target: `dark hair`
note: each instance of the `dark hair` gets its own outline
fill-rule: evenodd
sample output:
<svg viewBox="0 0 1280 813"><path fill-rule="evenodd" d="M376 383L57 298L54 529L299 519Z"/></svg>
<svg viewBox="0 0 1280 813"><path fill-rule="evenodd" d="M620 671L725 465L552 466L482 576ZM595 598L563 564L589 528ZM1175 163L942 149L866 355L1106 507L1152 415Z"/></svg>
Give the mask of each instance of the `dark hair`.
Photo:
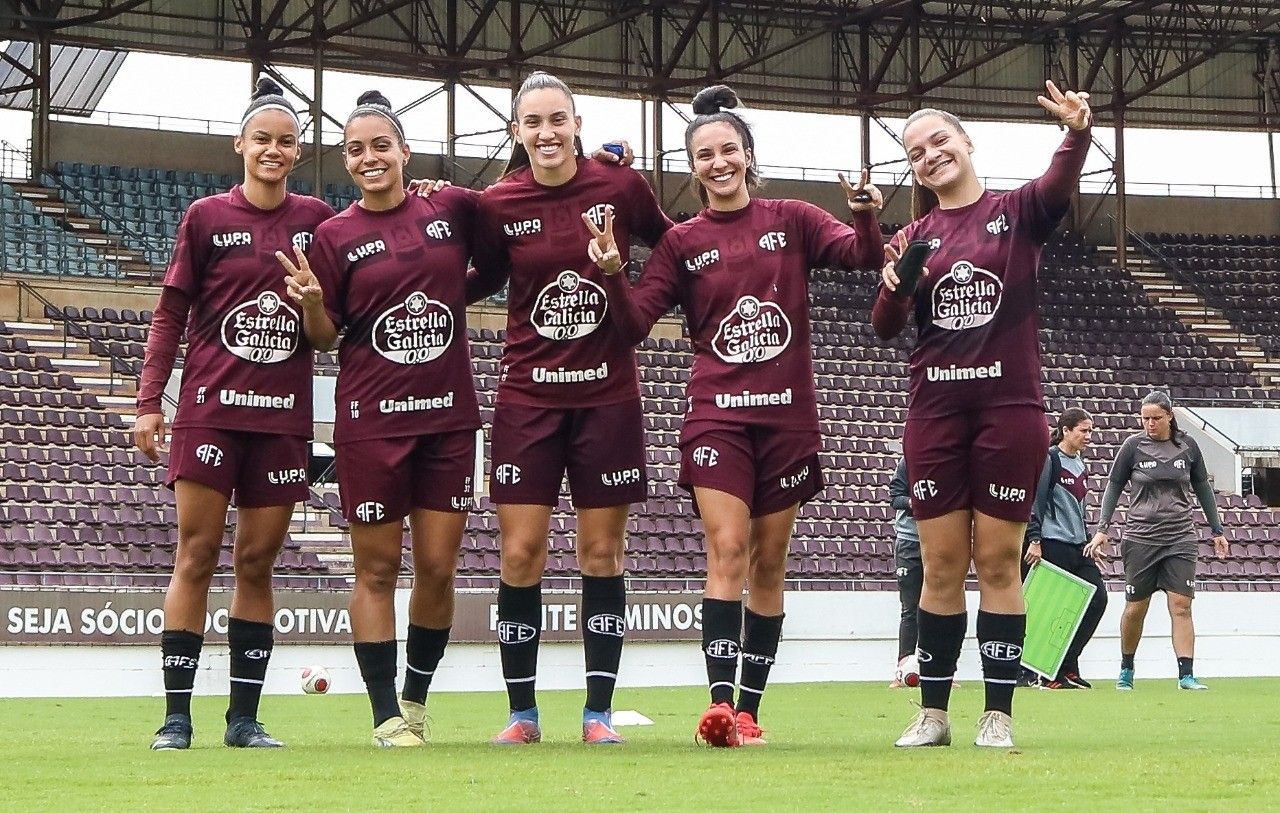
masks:
<svg viewBox="0 0 1280 813"><path fill-rule="evenodd" d="M927 214L939 205L937 194L932 190L919 183L912 171L911 203L912 211L912 221L917 220ZM904 135L907 128L917 120L930 116L936 116L957 130L959 134L967 139L968 135L959 119L952 113L934 108L923 108L911 114L906 120L903 130Z"/></svg>
<svg viewBox="0 0 1280 813"><path fill-rule="evenodd" d="M346 125L350 125L355 119L371 116L380 116L388 121L393 127L402 146L405 142L404 128L398 117L393 111L390 101L377 90L370 90L361 94L358 98L356 107L347 118Z"/></svg>
<svg viewBox="0 0 1280 813"><path fill-rule="evenodd" d="M534 71L524 81L512 99L511 122L515 124L518 120L518 108L524 97L532 91L543 89L553 89L561 91L568 97L572 111L576 112L576 105L573 93L567 84L557 77L544 71ZM522 142L514 136L511 155L500 176L504 178L518 170L531 164L530 157ZM583 158L584 152L580 136L575 135L574 140L575 155Z"/></svg>
<svg viewBox="0 0 1280 813"><path fill-rule="evenodd" d="M702 89L693 99L692 106L694 117L687 126L685 134L685 145L691 167L694 159L691 147L693 134L701 127L716 122L725 122L734 128L742 142L744 148L751 151L751 158L746 167L746 183L749 191L754 192L763 184L756 166L755 145L750 128L740 116L730 111L739 106L740 101L735 91L725 85L716 85ZM697 194L705 207L710 202L705 189L700 182L697 186Z"/></svg>
<svg viewBox="0 0 1280 813"><path fill-rule="evenodd" d="M277 109L289 115L298 131L301 132L301 124L296 111L283 95L284 91L278 83L268 75L264 74L257 79L255 89L241 121L241 135L251 118L259 112L268 109Z"/></svg>
<svg viewBox="0 0 1280 813"><path fill-rule="evenodd" d="M1061 442L1065 435L1065 431L1073 429L1086 420L1091 420L1090 414L1082 408L1076 407L1071 407L1062 412L1051 435L1051 440L1054 445Z"/></svg>
<svg viewBox="0 0 1280 813"><path fill-rule="evenodd" d="M1176 446L1182 446L1178 439L1182 434L1178 426L1171 399L1169 395L1162 391L1154 390L1142 399L1142 405L1155 405L1170 414L1170 441Z"/></svg>

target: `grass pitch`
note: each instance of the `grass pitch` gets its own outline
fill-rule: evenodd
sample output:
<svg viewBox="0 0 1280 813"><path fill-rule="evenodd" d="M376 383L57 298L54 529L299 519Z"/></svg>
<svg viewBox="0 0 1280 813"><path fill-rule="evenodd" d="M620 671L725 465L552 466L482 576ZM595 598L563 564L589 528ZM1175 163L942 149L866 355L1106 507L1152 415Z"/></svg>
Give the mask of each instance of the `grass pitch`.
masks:
<svg viewBox="0 0 1280 813"><path fill-rule="evenodd" d="M758 749L713 750L693 745L692 733L706 693L696 688L619 690L617 707L637 709L656 721L653 727L625 727L626 746L589 750L580 743L580 692L542 692L539 697L545 739L540 745L501 749L485 744L505 720L505 698L492 694L441 694L430 699L433 740L424 750L380 751L369 746L368 704L362 695L267 697L261 717L289 748L271 752L235 751L221 746L223 699L196 698L196 739L191 752L152 753L146 749L163 713L160 699L7 700L0 704L0 730L6 732L0 787L0 810L145 811L548 810L684 811L939 810L1258 810L1280 803L1280 679L1217 680L1208 692L1180 692L1173 681L1139 681L1136 692L1119 693L1101 679L1093 691L1017 691L1017 750L990 752L971 745L982 702L980 684L971 681L954 693L952 748L896 752L890 745L913 715L915 692L862 683L771 686L761 713L770 746Z"/></svg>

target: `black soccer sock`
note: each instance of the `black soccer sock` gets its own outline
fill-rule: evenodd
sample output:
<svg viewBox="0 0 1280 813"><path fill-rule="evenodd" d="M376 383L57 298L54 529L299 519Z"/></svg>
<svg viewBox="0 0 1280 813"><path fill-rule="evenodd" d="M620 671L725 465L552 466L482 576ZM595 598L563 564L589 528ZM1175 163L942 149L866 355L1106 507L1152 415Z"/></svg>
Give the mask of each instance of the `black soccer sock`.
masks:
<svg viewBox="0 0 1280 813"><path fill-rule="evenodd" d="M183 630L164 630L161 635L163 680L166 694L166 715L179 714L190 716L191 697L203 642L203 635Z"/></svg>
<svg viewBox="0 0 1280 813"><path fill-rule="evenodd" d="M435 671L442 657L448 642L451 628L432 628L422 627L409 623L406 644L406 668L402 694L403 699L417 703L424 703Z"/></svg>
<svg viewBox="0 0 1280 813"><path fill-rule="evenodd" d="M1179 679L1193 675L1193 657L1178 657L1177 660Z"/></svg>
<svg viewBox="0 0 1280 813"><path fill-rule="evenodd" d="M703 648L712 704L733 703L742 627L742 602L704 598L702 604Z"/></svg>
<svg viewBox="0 0 1280 813"><path fill-rule="evenodd" d="M759 721L759 708L770 670L775 660L785 614L770 616L759 615L746 607L743 630L742 662L737 711L746 711Z"/></svg>
<svg viewBox="0 0 1280 813"><path fill-rule="evenodd" d="M257 718L259 703L273 646L273 627L271 623L257 622L231 617L228 621L228 642L230 653L230 703L225 717L228 722L238 717Z"/></svg>
<svg viewBox="0 0 1280 813"><path fill-rule="evenodd" d="M610 710L624 641L625 627L626 595L624 576L598 577L584 575L581 613L586 675L586 709L595 712L604 712Z"/></svg>
<svg viewBox="0 0 1280 813"><path fill-rule="evenodd" d="M526 587L516 587L500 581L498 596L498 639L503 673L511 711L525 711L536 706L535 685L542 616L541 583Z"/></svg>
<svg viewBox="0 0 1280 813"><path fill-rule="evenodd" d="M967 626L967 612L948 615L939 615L928 612L921 608L918 612L918 653L921 682L921 707L947 711L952 685Z"/></svg>
<svg viewBox="0 0 1280 813"><path fill-rule="evenodd" d="M1025 638L1026 614L1000 614L979 610L977 617L977 631L985 688L985 710L1011 714L1012 701L1021 665L1021 656Z"/></svg>
<svg viewBox="0 0 1280 813"><path fill-rule="evenodd" d="M1127 654L1122 653L1121 660L1121 668L1133 670L1135 667L1135 653Z"/></svg>
<svg viewBox="0 0 1280 813"><path fill-rule="evenodd" d="M373 724L375 728L387 720L401 715L395 691L397 644L395 640L376 642L355 642L354 649L360 672L370 699L373 715Z"/></svg>

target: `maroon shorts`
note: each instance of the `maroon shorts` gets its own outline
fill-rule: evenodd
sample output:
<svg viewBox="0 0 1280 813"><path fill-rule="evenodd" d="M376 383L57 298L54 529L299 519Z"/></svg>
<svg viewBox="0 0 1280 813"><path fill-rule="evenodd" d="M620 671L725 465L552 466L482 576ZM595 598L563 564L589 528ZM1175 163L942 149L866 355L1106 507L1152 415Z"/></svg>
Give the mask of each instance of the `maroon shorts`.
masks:
<svg viewBox="0 0 1280 813"><path fill-rule="evenodd" d="M177 480L189 480L217 490L241 508L292 505L309 497L308 473L309 443L308 438L185 426L172 432L169 464L166 483L171 489Z"/></svg>
<svg viewBox="0 0 1280 813"><path fill-rule="evenodd" d="M473 503L473 480L476 450L476 432L469 429L427 435L371 439L341 443L336 446L336 470L344 516L348 521L375 524L402 520L414 509L450 512L467 512Z"/></svg>
<svg viewBox="0 0 1280 813"><path fill-rule="evenodd" d="M752 425L738 426L712 422L692 423L686 422L680 439L681 467L678 484L692 493L694 487L714 489L736 496L746 504L753 518L765 516L797 504L804 504L823 490L824 484L818 453L822 440L818 431L782 430ZM696 496L693 507L698 510Z"/></svg>
<svg viewBox="0 0 1280 813"><path fill-rule="evenodd" d="M647 499L647 467L641 402L637 399L614 404L581 408L551 408L499 403L494 413L489 488L492 503L505 504L557 505L562 481L566 473L575 508L601 508L643 502Z"/></svg>
<svg viewBox="0 0 1280 813"><path fill-rule="evenodd" d="M918 520L932 519L957 510L976 510L993 517L1014 522L1027 522L1031 514L1037 484L1049 445L1049 432L1044 411L1036 407L1010 406L956 414L937 418L907 418L904 441L913 516Z"/></svg>

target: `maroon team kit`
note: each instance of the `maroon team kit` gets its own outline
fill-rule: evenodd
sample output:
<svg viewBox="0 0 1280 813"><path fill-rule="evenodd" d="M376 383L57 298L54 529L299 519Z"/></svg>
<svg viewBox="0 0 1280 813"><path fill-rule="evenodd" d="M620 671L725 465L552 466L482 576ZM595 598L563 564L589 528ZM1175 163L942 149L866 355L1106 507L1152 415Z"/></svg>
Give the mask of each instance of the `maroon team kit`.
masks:
<svg viewBox="0 0 1280 813"><path fill-rule="evenodd" d="M325 294L325 307L337 327L346 331L340 346L334 435L337 471L344 515L350 521L376 523L402 520L413 508L458 512L470 509L475 455L475 431L481 424L472 370L466 323L466 277L479 193L451 186L426 199L410 194L393 209L372 212L356 203L319 227L309 260Z"/></svg>
<svg viewBox="0 0 1280 813"><path fill-rule="evenodd" d="M188 344L173 434L167 484L184 478L214 488L244 508L290 504L308 497L308 441L312 434L312 352L302 331L302 313L288 294L275 252L309 247L318 225L334 214L328 205L316 198L289 194L280 206L267 211L250 204L238 184L228 192L194 201L182 219L164 285L180 292L190 304L189 313L159 313L159 331L168 356L174 355L185 320ZM139 387L140 414L159 411L164 384L145 372Z"/></svg>
<svg viewBox="0 0 1280 813"><path fill-rule="evenodd" d="M823 488L818 453L821 444L812 361L808 285L812 267L878 268L882 261L881 237L873 213L858 214L849 227L817 207L801 201L753 199L745 208L727 213L709 209L671 230L647 262L644 275L632 291L620 274L610 278L616 317L628 341L641 341L660 317L678 303L684 310L694 348L694 363L687 390L688 405L680 440L682 461L680 485L712 488L738 496L757 517L812 498Z"/></svg>
<svg viewBox="0 0 1280 813"><path fill-rule="evenodd" d="M491 497L495 503L556 505L562 477L567 472L575 507L598 508L644 501L647 489L647 459L633 343L619 336L605 276L586 255L589 232L581 221L584 213L602 225L606 205L615 208L614 231L625 263L632 235L652 245L671 227L647 182L635 170L592 160L579 160L574 178L554 188L539 184L526 166L486 190L481 199L474 274L467 299L473 302L499 289L509 275L508 320L492 435Z"/></svg>

